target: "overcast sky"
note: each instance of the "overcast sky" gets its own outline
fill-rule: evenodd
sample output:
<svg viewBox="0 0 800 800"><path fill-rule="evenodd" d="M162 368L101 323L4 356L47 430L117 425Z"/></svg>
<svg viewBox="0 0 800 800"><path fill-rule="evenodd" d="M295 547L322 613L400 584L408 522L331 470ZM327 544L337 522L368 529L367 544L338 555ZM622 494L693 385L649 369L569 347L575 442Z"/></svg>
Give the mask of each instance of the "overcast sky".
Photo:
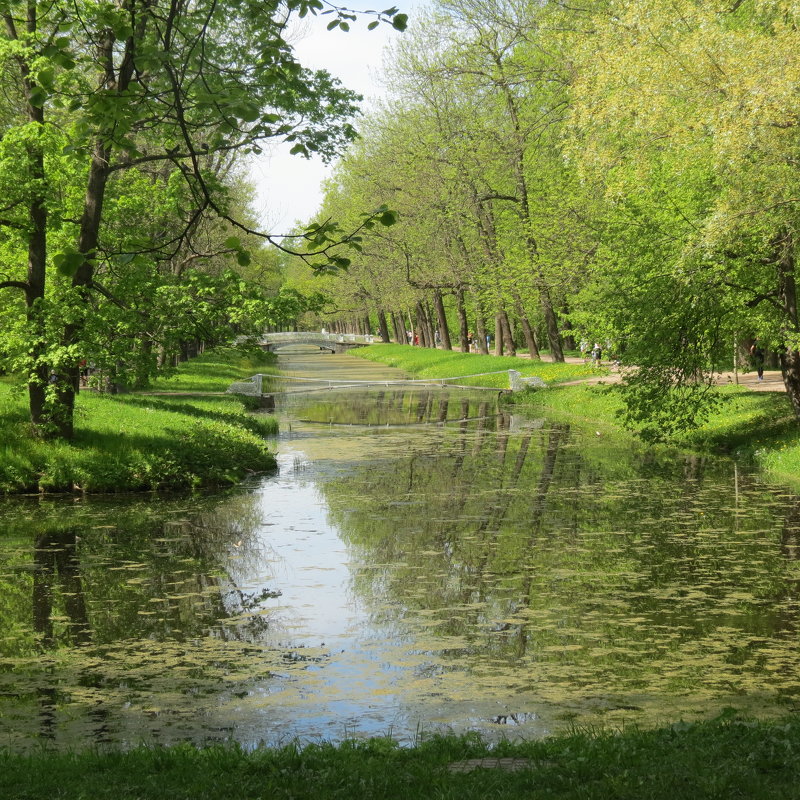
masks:
<svg viewBox="0 0 800 800"><path fill-rule="evenodd" d="M371 17L365 17L351 24L350 32L325 29L333 17L329 16L310 17L293 43L301 64L312 69L325 69L340 79L346 87L364 96L363 108L367 109L382 92L378 79L382 68L384 46L402 35L387 24L382 24L372 31L366 30ZM331 170L318 159L307 159L289 154L290 144L273 148L270 154L265 153L254 161L251 174L258 191L256 204L263 226L272 233L287 233L296 221L306 222L313 216L321 202L320 186ZM392 3L385 0L357 0L345 4L355 10L390 8ZM413 20L413 5L419 5L425 0L398 0L397 6Z"/></svg>

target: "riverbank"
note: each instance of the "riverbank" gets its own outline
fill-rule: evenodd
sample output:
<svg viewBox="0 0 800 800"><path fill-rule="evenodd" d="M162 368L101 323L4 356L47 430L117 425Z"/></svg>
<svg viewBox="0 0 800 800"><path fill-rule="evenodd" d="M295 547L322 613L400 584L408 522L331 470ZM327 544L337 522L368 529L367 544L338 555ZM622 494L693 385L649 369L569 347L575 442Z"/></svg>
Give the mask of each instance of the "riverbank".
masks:
<svg viewBox="0 0 800 800"><path fill-rule="evenodd" d="M113 395L82 391L76 401L74 441L45 441L31 435L25 394L15 389L10 381L0 382L0 494L68 492L99 493L174 490L232 485L252 473L266 471L275 467L275 457L264 438L278 431L274 418L249 414L240 398L223 394L231 382L264 370L271 357L222 347L180 365L174 378L156 380L147 392Z"/></svg>
<svg viewBox="0 0 800 800"><path fill-rule="evenodd" d="M352 350L352 355L401 369L417 378L438 378L452 379L467 375L480 376L457 381L460 385L485 386L509 389L508 369L518 370L523 377L537 376L550 385L584 379L601 377L610 374L607 368L595 369L575 359L573 363L557 363L502 356L484 355L393 344L378 344Z"/></svg>
<svg viewBox="0 0 800 800"><path fill-rule="evenodd" d="M526 392L510 396L507 401L535 412L546 411L592 428L601 433L633 437L637 432L624 429L619 418L624 406L613 375L607 369L599 370L576 363L562 364L407 347L400 345L377 345L355 351L361 357L398 367L418 377L441 377L502 369L518 369L523 376L539 376L548 384L548 390ZM761 384L750 385L726 383L718 387L721 401L718 409L698 428L673 438L673 444L690 449L729 453L754 464L772 479L795 486L800 485L800 432L785 394L779 391L764 391ZM471 379L478 384L508 387L508 378L503 374Z"/></svg>
<svg viewBox="0 0 800 800"><path fill-rule="evenodd" d="M796 798L800 771L800 722L794 717L770 723L726 717L698 724L679 723L656 730L601 734L582 732L522 743L504 742L490 749L476 737L436 737L404 749L388 738L301 747L261 748L249 752L233 746L157 748L144 746L127 752L15 755L0 752L0 795L13 800L53 797L100 800L227 800L233 796L252 799L315 798L319 800L359 798L373 800L443 798L483 800L488 797L546 797L555 800L647 800L701 800L732 797L754 800Z"/></svg>
<svg viewBox="0 0 800 800"><path fill-rule="evenodd" d="M671 437L670 444L692 450L728 454L754 465L772 480L795 486L800 485L800 432L785 394L751 389L745 386L724 385L719 387L720 405L699 428ZM529 409L534 413L546 412L592 428L603 433L634 437L636 432L625 429L620 421L623 405L619 392L613 384L579 385L551 387L544 391L523 393L508 399L517 407Z"/></svg>

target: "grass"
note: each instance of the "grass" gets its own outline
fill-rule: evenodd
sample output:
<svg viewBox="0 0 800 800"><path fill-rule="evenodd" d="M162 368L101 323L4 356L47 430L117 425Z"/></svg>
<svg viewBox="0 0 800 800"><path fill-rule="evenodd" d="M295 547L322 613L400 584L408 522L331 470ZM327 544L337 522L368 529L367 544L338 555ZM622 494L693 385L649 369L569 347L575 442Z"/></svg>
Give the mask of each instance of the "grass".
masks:
<svg viewBox="0 0 800 800"><path fill-rule="evenodd" d="M156 379L151 384L149 391L191 392L224 392L232 382L250 377L257 373L275 372L274 357L259 351L250 350L244 351L229 347L218 347L178 366L175 374L169 377Z"/></svg>
<svg viewBox="0 0 800 800"><path fill-rule="evenodd" d="M718 388L720 405L697 429L687 431L672 439L671 443L690 449L727 453L754 464L773 479L800 487L800 431L787 397L781 392L755 392L740 386L722 386ZM555 387L546 391L529 392L513 397L514 404L542 410L620 435L635 435L635 431L624 431L620 419L623 406L620 394L613 385Z"/></svg>
<svg viewBox="0 0 800 800"><path fill-rule="evenodd" d="M502 742L491 749L476 736L431 737L410 748L400 748L389 738L346 742L337 746L326 744L246 751L234 746L152 748L140 747L127 752L39 753L32 755L0 754L0 796L13 800L60 800L229 800L232 796L244 800L334 799L424 799L483 800L490 798L547 798L551 800L715 800L726 798L768 800L797 797L800 778L800 721L794 718L762 723L725 716L708 722L676 725L648 731L628 730L618 734L585 732L521 743ZM463 762L487 758L525 759L521 770L511 771Z"/></svg>
<svg viewBox="0 0 800 800"><path fill-rule="evenodd" d="M509 388L507 370L515 369L525 377L536 375L549 384L553 384L606 373L606 370L598 370L582 364L569 364L535 361L513 357L484 355L393 344L379 344L351 350L352 355L401 369L418 378L451 378L479 373L491 373L500 371L500 374L493 374L457 381L462 385L486 386L500 388Z"/></svg>
<svg viewBox="0 0 800 800"><path fill-rule="evenodd" d="M208 353L180 366L174 378L156 382L157 391L195 392L192 397L144 394L110 395L82 392L77 399L75 414L75 439L71 442L47 441L34 437L27 416L26 398L7 381L0 383L0 493L81 491L93 493L193 488L232 485L247 475L273 468L276 461L264 438L277 432L273 417L249 415L241 400L232 396L216 396L210 393L224 391L233 380L247 377L267 367L254 363L254 356L229 349Z"/></svg>

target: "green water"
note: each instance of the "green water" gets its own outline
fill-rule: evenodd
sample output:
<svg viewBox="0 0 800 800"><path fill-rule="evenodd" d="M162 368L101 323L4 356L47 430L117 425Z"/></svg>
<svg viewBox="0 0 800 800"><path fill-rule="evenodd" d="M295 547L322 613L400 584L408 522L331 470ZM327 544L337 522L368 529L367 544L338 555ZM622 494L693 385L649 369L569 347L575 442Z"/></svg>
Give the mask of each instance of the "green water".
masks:
<svg viewBox="0 0 800 800"><path fill-rule="evenodd" d="M310 392L280 399L279 471L221 497L27 498L0 501L0 746L22 749L43 745L73 748L101 743L241 741L246 744L387 734L408 742L422 731L479 729L485 736L541 736L574 723L595 725L652 724L707 716L729 706L764 715L796 708L800 682L798 635L800 497L764 484L731 462L621 444L559 424L501 412L494 393L383 389ZM294 356L284 366L299 373L367 379L391 374L347 356Z"/></svg>

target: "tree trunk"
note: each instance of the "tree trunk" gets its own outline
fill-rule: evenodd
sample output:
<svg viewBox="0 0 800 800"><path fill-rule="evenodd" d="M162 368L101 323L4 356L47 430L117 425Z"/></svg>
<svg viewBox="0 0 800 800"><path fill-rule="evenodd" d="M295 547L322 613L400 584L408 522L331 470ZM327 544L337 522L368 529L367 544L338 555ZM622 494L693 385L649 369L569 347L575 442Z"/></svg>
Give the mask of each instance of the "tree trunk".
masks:
<svg viewBox="0 0 800 800"><path fill-rule="evenodd" d="M395 337L395 341L399 344L408 344L406 333L401 314L398 312L392 312L392 320Z"/></svg>
<svg viewBox="0 0 800 800"><path fill-rule="evenodd" d="M416 327L419 344L424 347L433 347L433 337L430 329L430 325L425 305L421 300L417 302L416 311Z"/></svg>
<svg viewBox="0 0 800 800"><path fill-rule="evenodd" d="M26 318L31 330L32 347L29 351L33 364L28 384L29 409L31 422L38 427L48 422L46 403L46 390L49 372L48 365L44 362L45 348L45 333L40 304L45 294L47 254L47 226L48 216L44 191L46 185L44 157L41 145L32 137L26 149L30 164L33 197L28 210L30 228L28 234L28 262L25 288ZM30 102L35 85L31 79L28 65L25 60L19 60L27 100L27 115L30 122L39 126L44 124L44 110ZM35 25L35 20L29 19L29 25Z"/></svg>
<svg viewBox="0 0 800 800"><path fill-rule="evenodd" d="M468 334L469 330L464 295L464 291L463 287L459 287L456 294L457 302L457 310L459 322L459 331L460 347L462 352L468 352Z"/></svg>
<svg viewBox="0 0 800 800"><path fill-rule="evenodd" d="M500 321L502 333L504 341L504 349L507 350L509 356L516 357L516 346L514 341L510 323L508 316L504 309L499 312L498 316Z"/></svg>
<svg viewBox="0 0 800 800"><path fill-rule="evenodd" d="M800 422L800 352L796 350L788 350L780 354L780 361L784 385L796 418Z"/></svg>
<svg viewBox="0 0 800 800"><path fill-rule="evenodd" d="M541 360L541 357L535 337L526 312L518 292L513 291L514 304L516 312L520 319L528 351L531 359Z"/></svg>
<svg viewBox="0 0 800 800"><path fill-rule="evenodd" d="M577 349L575 339L572 330L572 325L568 318L569 310L569 304L565 301L563 305L562 312L561 322L564 333L563 340L565 348L569 350L573 350Z"/></svg>
<svg viewBox="0 0 800 800"><path fill-rule="evenodd" d="M441 291L437 289L434 295L434 301L437 317L438 328L442 347L446 350L452 350L452 347L446 315Z"/></svg>
<svg viewBox="0 0 800 800"><path fill-rule="evenodd" d="M784 332L796 335L800 327L800 318L798 318L797 289L795 277L795 266L793 254L793 243L791 235L787 234L781 238L783 251L778 263L778 278L780 295L788 323ZM800 352L795 349L788 349L780 354L781 369L785 388L793 409L796 419L800 422Z"/></svg>
<svg viewBox="0 0 800 800"><path fill-rule="evenodd" d="M504 340L502 320L499 311L495 316L495 356L502 356L504 352Z"/></svg>
<svg viewBox="0 0 800 800"><path fill-rule="evenodd" d="M377 312L378 325L382 343L389 343L390 339L388 327L385 313L382 309Z"/></svg>
<svg viewBox="0 0 800 800"><path fill-rule="evenodd" d="M426 346L430 348L436 348L434 325L433 322L433 316L431 312L430 306L426 300L423 304L424 312L424 318L426 337L427 342Z"/></svg>
<svg viewBox="0 0 800 800"><path fill-rule="evenodd" d="M524 238L530 259L533 276L533 283L539 294L545 320L552 361L565 362L557 318L553 305L549 286L541 266L538 250L538 244L533 231L533 222L529 202L529 195L525 170L525 138L519 118L517 105L518 101L505 77L500 84L504 94L514 133L514 143L513 164L516 180L520 213L524 227ZM502 64L499 55L492 53L502 74Z"/></svg>

